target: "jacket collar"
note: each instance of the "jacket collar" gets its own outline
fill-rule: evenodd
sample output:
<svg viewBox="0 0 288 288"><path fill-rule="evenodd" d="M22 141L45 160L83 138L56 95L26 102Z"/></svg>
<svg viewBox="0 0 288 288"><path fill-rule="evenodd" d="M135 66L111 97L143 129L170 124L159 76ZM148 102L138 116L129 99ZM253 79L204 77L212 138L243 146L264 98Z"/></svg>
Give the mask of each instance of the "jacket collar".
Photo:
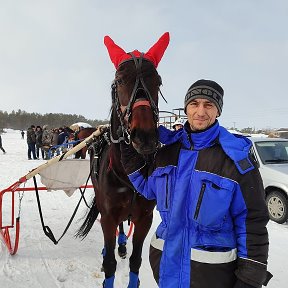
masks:
<svg viewBox="0 0 288 288"><path fill-rule="evenodd" d="M189 149L193 148L193 150L199 150L212 146L217 138L219 134L219 124L217 120L216 120L214 124L205 130L204 131L196 132L191 131L190 127L188 122L187 121L188 127L185 127L185 130L188 136L187 139L189 139L190 137Z"/></svg>
<svg viewBox="0 0 288 288"><path fill-rule="evenodd" d="M205 130L200 132L195 132L191 131L188 121L185 124L184 128L177 131L172 131L162 126L159 127L159 137L161 143L167 145L180 141L184 147L184 148L189 149L193 148L195 150L200 150L212 146L215 142L219 133L219 124L217 120L212 126Z"/></svg>

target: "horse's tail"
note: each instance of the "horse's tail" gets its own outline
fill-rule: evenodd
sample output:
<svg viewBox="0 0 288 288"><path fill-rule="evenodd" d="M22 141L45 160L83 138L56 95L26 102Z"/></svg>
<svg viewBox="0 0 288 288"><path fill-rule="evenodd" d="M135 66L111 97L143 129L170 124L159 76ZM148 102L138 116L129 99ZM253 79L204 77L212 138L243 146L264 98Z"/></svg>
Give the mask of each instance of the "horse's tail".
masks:
<svg viewBox="0 0 288 288"><path fill-rule="evenodd" d="M84 222L81 226L78 231L75 235L77 237L83 238L84 239L88 234L97 218L99 213L96 202L96 198L95 196L92 202L91 207L88 213Z"/></svg>

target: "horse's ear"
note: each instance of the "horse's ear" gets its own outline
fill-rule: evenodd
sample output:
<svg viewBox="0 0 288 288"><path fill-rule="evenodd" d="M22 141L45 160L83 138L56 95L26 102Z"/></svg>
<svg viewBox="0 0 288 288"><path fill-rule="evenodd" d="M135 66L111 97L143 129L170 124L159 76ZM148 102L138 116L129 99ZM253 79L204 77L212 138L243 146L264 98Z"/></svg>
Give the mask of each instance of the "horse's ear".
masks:
<svg viewBox="0 0 288 288"><path fill-rule="evenodd" d="M165 51L168 46L170 39L169 32L165 32L153 46L144 54L144 58L145 58L149 59L154 65L156 69L163 56Z"/></svg>
<svg viewBox="0 0 288 288"><path fill-rule="evenodd" d="M161 60L164 53L169 43L170 39L169 32L165 32L159 39L144 55L144 57L152 62L156 68ZM118 69L120 63L127 59L131 59L131 55L127 54L122 48L115 44L113 40L108 36L104 36L104 43L107 48L110 58L116 69ZM140 52L136 50L132 52L136 57L140 57Z"/></svg>
<svg viewBox="0 0 288 288"><path fill-rule="evenodd" d="M104 39L104 43L107 48L110 58L116 69L118 68L119 64L123 61L123 57L125 54L125 56L127 55L125 51L120 47L114 43L114 42L109 36L105 36Z"/></svg>

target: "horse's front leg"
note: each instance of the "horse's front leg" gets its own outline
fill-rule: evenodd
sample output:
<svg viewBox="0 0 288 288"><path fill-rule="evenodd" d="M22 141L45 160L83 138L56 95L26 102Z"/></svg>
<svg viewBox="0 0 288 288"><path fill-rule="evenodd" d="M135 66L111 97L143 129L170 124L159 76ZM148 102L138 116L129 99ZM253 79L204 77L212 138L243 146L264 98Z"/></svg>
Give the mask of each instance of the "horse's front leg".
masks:
<svg viewBox="0 0 288 288"><path fill-rule="evenodd" d="M151 227L153 218L153 214L151 212L151 215L147 215L143 217L141 217L138 221L134 223L134 231L132 243L133 243L133 250L131 256L129 260L130 271L129 276L129 283L128 288L135 288L139 287L140 283L139 276L139 270L141 266L142 260L142 250L144 241Z"/></svg>
<svg viewBox="0 0 288 288"><path fill-rule="evenodd" d="M113 288L114 286L115 273L117 264L117 262L115 258L115 254L116 236L115 234L117 226L114 222L112 218L108 216L107 216L102 217L101 215L101 224L104 237L104 241L103 262L103 268L105 275L105 279L103 283L103 287L108 288Z"/></svg>

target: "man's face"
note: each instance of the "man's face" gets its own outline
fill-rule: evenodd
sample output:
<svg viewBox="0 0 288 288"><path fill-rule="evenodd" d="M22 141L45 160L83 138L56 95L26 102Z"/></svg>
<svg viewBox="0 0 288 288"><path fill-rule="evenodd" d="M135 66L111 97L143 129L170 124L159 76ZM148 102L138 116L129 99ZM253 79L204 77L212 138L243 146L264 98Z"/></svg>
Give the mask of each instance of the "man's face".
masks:
<svg viewBox="0 0 288 288"><path fill-rule="evenodd" d="M198 98L191 101L187 106L186 111L189 123L192 131L199 131L204 130L211 126L215 121L217 116L219 116L217 107L214 103L206 99L204 99Z"/></svg>

